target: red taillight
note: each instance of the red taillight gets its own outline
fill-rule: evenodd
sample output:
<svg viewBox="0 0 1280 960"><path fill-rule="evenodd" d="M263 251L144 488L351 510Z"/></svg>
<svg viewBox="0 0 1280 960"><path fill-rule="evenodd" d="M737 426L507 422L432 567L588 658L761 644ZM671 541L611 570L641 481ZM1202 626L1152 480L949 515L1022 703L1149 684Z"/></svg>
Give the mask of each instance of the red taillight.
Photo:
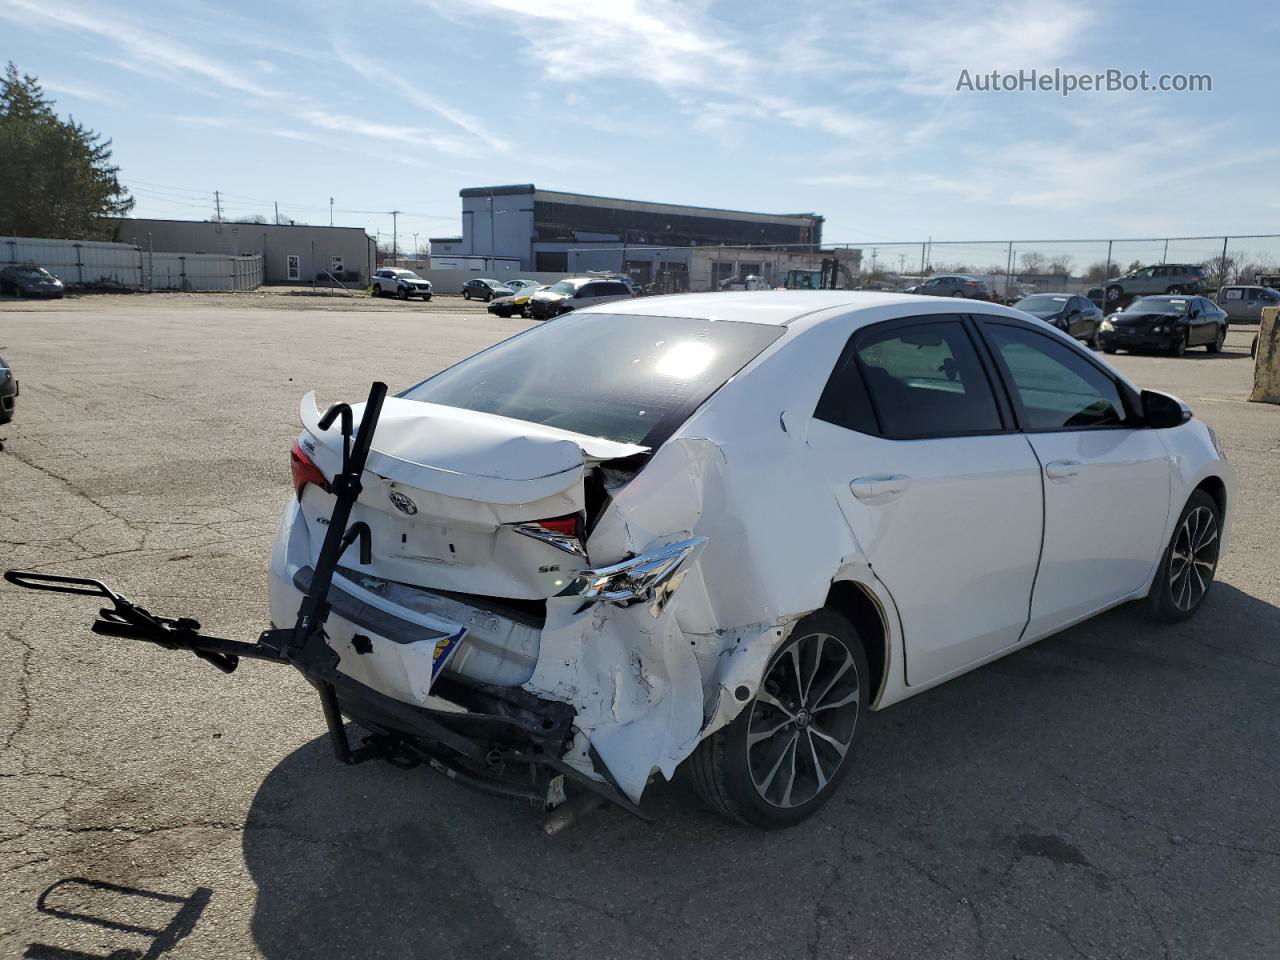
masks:
<svg viewBox="0 0 1280 960"><path fill-rule="evenodd" d="M581 538L581 523L582 519L580 513L561 517L534 521L537 526L563 535Z"/></svg>
<svg viewBox="0 0 1280 960"><path fill-rule="evenodd" d="M300 500L304 487L309 483L316 484L326 491L330 490L328 480L303 449L298 441L295 441L290 451L290 465L295 493Z"/></svg>

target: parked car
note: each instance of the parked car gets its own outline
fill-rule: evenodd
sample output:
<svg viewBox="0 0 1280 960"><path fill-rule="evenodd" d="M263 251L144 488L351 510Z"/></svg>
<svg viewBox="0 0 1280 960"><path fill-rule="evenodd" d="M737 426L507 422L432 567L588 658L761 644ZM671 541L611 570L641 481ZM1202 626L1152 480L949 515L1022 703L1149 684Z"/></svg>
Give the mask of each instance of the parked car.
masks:
<svg viewBox="0 0 1280 960"><path fill-rule="evenodd" d="M1154 349L1166 351L1180 357L1188 347L1204 345L1210 353L1219 352L1223 347L1228 327L1227 313L1206 297L1154 296L1136 299L1123 310L1112 314L1103 321L1097 338L1104 352L1113 353L1117 350Z"/></svg>
<svg viewBox="0 0 1280 960"><path fill-rule="evenodd" d="M598 279L591 277L579 277L560 281L533 294L528 304L528 315L535 319L545 320L576 309L633 297L631 287L619 280Z"/></svg>
<svg viewBox="0 0 1280 960"><path fill-rule="evenodd" d="M489 313L506 318L517 315L522 316L528 316L528 305L533 294L540 290L545 289L547 285L536 284L525 287L512 296L498 298L489 302L487 309Z"/></svg>
<svg viewBox="0 0 1280 960"><path fill-rule="evenodd" d="M524 279L517 279L513 280L503 281L503 285L509 288L517 294L526 290L539 288L546 285L535 281Z"/></svg>
<svg viewBox="0 0 1280 960"><path fill-rule="evenodd" d="M990 300L991 296L987 283L982 279L966 275L939 275L930 278L922 283L907 288L906 292L913 294L952 297L961 297L984 300Z"/></svg>
<svg viewBox="0 0 1280 960"><path fill-rule="evenodd" d="M1105 291L1100 287L1090 287L1085 296L1089 301L1100 309L1105 309Z"/></svg>
<svg viewBox="0 0 1280 960"><path fill-rule="evenodd" d="M1221 287L1216 297L1216 302L1226 313L1231 322L1259 323L1261 319L1261 312L1264 307L1280 305L1280 291L1267 287L1252 285L1232 285Z"/></svg>
<svg viewBox="0 0 1280 960"><path fill-rule="evenodd" d="M40 265L33 263L8 264L0 269L0 294L7 293L22 297L63 298L65 291L63 282Z"/></svg>
<svg viewBox="0 0 1280 960"><path fill-rule="evenodd" d="M0 356L0 425L10 422L14 416L16 399L19 394L19 385L10 368L2 356Z"/></svg>
<svg viewBox="0 0 1280 960"><path fill-rule="evenodd" d="M413 296L420 296L426 301L432 300L432 283L418 276L414 271L398 268L381 268L374 272L371 284L372 295L376 297L393 295L405 300Z"/></svg>
<svg viewBox="0 0 1280 960"><path fill-rule="evenodd" d="M1153 294L1195 294L1203 291L1205 284L1205 272L1201 266L1194 264L1162 264L1142 268L1124 276L1107 280L1106 297L1108 303L1115 303L1126 297L1141 296Z"/></svg>
<svg viewBox="0 0 1280 960"><path fill-rule="evenodd" d="M1202 606L1226 543L1236 486L1215 434L1173 396L1141 389L1065 334L1010 308L987 303L966 308L897 294L784 291L698 294L614 302L577 311L497 344L385 400L352 519L372 534L363 560L353 548L333 578L326 638L344 685L327 685L334 709L372 730L397 730L411 713L421 750L462 782L529 787L534 763L569 768L639 802L654 772L670 778L687 763L696 792L719 814L763 828L795 824L822 806L851 771L869 711L881 709L1131 599L1161 621L1187 620ZM343 439L332 416L328 430L310 393L300 408L304 430L292 450L294 485L270 559L270 616L277 625L295 622L334 501L327 484L343 462Z"/></svg>
<svg viewBox="0 0 1280 960"><path fill-rule="evenodd" d="M514 295L516 291L509 286L492 279L477 278L468 280L463 284L462 291L464 299L478 299L486 302L498 297L508 297Z"/></svg>
<svg viewBox="0 0 1280 960"><path fill-rule="evenodd" d="M1084 341L1096 349L1098 332L1103 319L1103 312L1086 298L1066 293L1046 293L1029 296L1017 301L1013 306L1054 326L1076 339Z"/></svg>

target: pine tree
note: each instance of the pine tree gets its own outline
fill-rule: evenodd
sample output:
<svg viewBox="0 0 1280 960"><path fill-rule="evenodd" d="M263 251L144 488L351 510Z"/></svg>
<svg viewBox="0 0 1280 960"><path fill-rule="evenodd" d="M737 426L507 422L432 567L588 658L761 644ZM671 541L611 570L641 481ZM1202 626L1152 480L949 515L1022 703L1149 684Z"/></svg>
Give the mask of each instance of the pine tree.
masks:
<svg viewBox="0 0 1280 960"><path fill-rule="evenodd" d="M10 61L0 84L0 235L86 239L108 239L113 227L101 218L127 214L135 203L117 177L119 168L111 164L111 141L69 118L62 122L34 76L22 75Z"/></svg>

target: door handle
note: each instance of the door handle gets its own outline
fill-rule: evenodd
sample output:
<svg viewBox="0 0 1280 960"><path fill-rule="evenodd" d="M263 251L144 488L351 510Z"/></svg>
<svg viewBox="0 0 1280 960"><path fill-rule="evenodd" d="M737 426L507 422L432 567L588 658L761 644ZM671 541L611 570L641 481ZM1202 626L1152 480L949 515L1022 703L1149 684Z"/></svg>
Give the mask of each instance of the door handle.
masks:
<svg viewBox="0 0 1280 960"><path fill-rule="evenodd" d="M1082 464L1076 460L1055 460L1046 464L1044 469L1047 477L1051 479L1068 479L1077 475Z"/></svg>
<svg viewBox="0 0 1280 960"><path fill-rule="evenodd" d="M879 475L860 477L850 482L850 489L854 496L861 500L886 500L898 496L907 490L910 484L910 478L900 474Z"/></svg>

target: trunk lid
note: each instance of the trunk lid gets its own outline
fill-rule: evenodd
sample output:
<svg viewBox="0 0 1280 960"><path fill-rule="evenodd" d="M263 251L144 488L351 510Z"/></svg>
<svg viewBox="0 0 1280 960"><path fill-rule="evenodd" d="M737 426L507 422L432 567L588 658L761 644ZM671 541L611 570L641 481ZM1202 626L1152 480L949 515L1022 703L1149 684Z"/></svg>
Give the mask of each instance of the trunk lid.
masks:
<svg viewBox="0 0 1280 960"><path fill-rule="evenodd" d="M553 595L569 582L573 572L588 565L585 557L518 532L518 524L583 513L585 506L584 479L588 470L602 462L644 453L648 448L578 434L490 414L398 398L386 399L362 479L362 492L351 517L368 525L371 532L372 564L360 565L356 546L346 552L343 564L392 581L436 590L520 600L540 600ZM336 423L329 431L321 430L313 392L302 399L303 448L326 476L332 477L341 466L342 437ZM301 503L317 552L334 498L318 486L307 486ZM362 413L362 404L352 407L356 424Z"/></svg>

